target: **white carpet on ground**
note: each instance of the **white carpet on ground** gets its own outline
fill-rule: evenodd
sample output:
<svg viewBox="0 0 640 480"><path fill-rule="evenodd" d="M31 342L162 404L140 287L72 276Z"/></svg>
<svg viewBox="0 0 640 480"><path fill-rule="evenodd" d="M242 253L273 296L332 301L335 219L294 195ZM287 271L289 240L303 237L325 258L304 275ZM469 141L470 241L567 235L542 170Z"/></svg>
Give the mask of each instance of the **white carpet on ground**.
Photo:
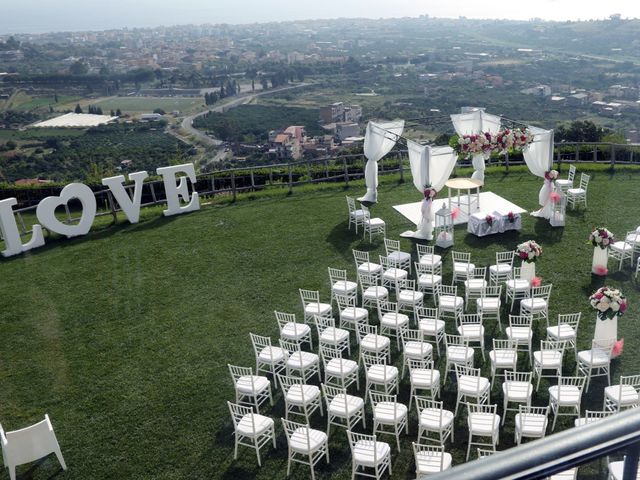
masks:
<svg viewBox="0 0 640 480"><path fill-rule="evenodd" d="M517 214L526 213L526 210L492 192L482 192L480 195L480 204L479 209L475 209L475 195L473 196L471 213L481 213L486 215L496 211L506 216L510 212ZM421 202L411 203L393 206L393 208L417 226L421 219ZM467 208L467 195L460 195L461 206L457 207L456 197L452 197L451 202L451 208L458 208L460 211L453 224L463 224L468 222ZM448 198L439 197L434 202L434 211L439 210L442 206L443 202L449 205Z"/></svg>

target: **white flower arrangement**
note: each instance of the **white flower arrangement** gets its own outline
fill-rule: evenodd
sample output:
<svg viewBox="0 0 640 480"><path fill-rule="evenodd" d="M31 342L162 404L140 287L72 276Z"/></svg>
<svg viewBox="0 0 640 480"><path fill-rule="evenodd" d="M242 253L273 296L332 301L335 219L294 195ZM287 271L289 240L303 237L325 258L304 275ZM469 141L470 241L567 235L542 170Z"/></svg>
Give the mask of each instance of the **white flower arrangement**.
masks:
<svg viewBox="0 0 640 480"><path fill-rule="evenodd" d="M591 242L594 248L599 247L605 249L609 246L615 242L613 233L604 227L596 227L591 233L589 237L589 242Z"/></svg>
<svg viewBox="0 0 640 480"><path fill-rule="evenodd" d="M626 312L628 305L626 298L618 289L615 289L605 286L600 288L590 296L589 300L592 307L598 311L598 317L603 320L609 318L622 315Z"/></svg>
<svg viewBox="0 0 640 480"><path fill-rule="evenodd" d="M519 258L525 262L530 263L535 262L542 253L542 247L533 240L529 240L518 245L516 249L517 254Z"/></svg>

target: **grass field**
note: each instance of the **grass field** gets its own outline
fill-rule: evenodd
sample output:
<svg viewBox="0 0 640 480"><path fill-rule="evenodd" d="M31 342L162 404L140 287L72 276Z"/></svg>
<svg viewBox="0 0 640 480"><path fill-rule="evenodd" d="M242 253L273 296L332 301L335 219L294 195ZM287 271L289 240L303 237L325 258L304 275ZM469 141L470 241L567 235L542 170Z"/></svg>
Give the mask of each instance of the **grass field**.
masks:
<svg viewBox="0 0 640 480"><path fill-rule="evenodd" d="M50 416L69 467L58 479L205 479L286 478L286 439L277 420L278 450L263 449L263 467L259 469L253 451L241 447L238 461L233 460L233 429L225 401L235 399L226 364L256 365L248 332L279 338L273 310L294 312L302 319L298 288L320 289L323 300L329 300L327 266L345 268L355 278L351 249L369 250L375 259L384 250L381 238L370 244L347 230L344 194L358 196L365 190L360 182L347 189L324 185L318 188L247 196L235 204L222 201L193 214L164 218L159 207L145 210L140 224L130 225L123 220L107 229L103 223L85 238L48 240L48 246L23 256L2 261L3 294L0 298L0 326L2 330L0 382L3 388L0 422L9 431ZM569 212L566 228L552 230L546 222L525 215L522 231L478 239L457 227L455 249L470 252L476 265L491 265L496 251L508 250L530 237L545 248L536 268L544 283L553 283L550 314L583 311L578 347L588 348L596 317L586 297L605 280L590 275L592 247L585 242L592 226L603 224L619 235L640 224L640 173L595 171L589 189L589 210ZM630 312L619 321L619 336L625 338L625 354L613 363L613 377L640 372L638 318L640 291L628 269L611 274L605 281L628 294ZM381 177L379 201L371 210L386 221L389 238L413 227L391 207L420 199L412 183L398 184L395 178ZM540 180L526 173L489 173L485 187L528 210L535 209ZM351 459L344 430L333 427L330 440L331 465L318 464L319 478L350 479ZM418 435L415 410L410 415L410 434L402 437L402 452L392 449L394 478L403 479L415 476L411 443ZM456 419L456 445L447 445L456 465L464 461L467 434L465 414ZM32 468L17 469L31 479L49 479L60 468L53 457ZM595 379L581 407L601 409L603 380ZM278 420L285 413L281 393L274 389L276 404L260 411ZM513 446L513 415L501 431L499 450ZM455 382L448 381L441 397L450 408L455 400ZM533 404L547 405L547 381L543 381ZM442 251L446 284L451 280L450 251ZM308 478L307 466L293 465L292 479ZM565 357L565 374L572 374L575 366L572 352ZM406 378L401 384L399 400L408 402L409 386ZM487 324L487 346L498 333L491 321ZM325 430L326 417L313 416L312 426ZM500 385L497 381L490 400L501 405ZM598 478L595 468L584 468L579 478ZM573 418L560 417L557 430L572 426ZM533 341L536 346L544 330L539 324ZM404 251L416 251L409 241L401 240ZM402 355L393 349L393 362L399 367ZM367 432L371 429L371 411L367 411ZM482 372L489 375L488 360ZM521 357L520 370L528 366Z"/></svg>
<svg viewBox="0 0 640 480"><path fill-rule="evenodd" d="M176 98L154 97L110 97L105 99L94 101L84 102L101 108L106 114L111 110L115 110L119 109L124 113L148 113L157 108L163 109L168 113L176 110L181 112L181 114L189 113L203 106L204 102L203 98Z"/></svg>

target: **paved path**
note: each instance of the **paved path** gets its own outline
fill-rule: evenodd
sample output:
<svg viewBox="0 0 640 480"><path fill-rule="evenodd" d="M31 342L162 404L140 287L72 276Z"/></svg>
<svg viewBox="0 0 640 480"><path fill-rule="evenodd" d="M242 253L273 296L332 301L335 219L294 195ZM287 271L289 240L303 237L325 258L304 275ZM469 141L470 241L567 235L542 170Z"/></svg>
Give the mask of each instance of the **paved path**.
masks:
<svg viewBox="0 0 640 480"><path fill-rule="evenodd" d="M287 90L299 88L310 85L309 83L300 83L300 84L285 86L270 90L242 94L236 97L231 98L212 108L184 118L181 124L182 129L188 133L188 135L192 135L202 143L207 146L215 146L219 147L223 142L213 138L201 131L193 127L193 122L197 117L205 115L210 112L216 112L221 113L227 110L251 102L255 97L276 93Z"/></svg>

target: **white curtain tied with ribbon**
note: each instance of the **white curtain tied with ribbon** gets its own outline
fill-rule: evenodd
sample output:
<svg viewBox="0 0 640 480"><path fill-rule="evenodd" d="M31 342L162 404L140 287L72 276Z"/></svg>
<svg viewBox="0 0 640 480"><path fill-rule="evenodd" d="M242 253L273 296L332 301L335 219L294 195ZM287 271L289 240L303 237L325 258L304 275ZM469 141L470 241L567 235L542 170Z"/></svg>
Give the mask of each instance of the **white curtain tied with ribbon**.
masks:
<svg viewBox="0 0 640 480"><path fill-rule="evenodd" d="M456 152L449 146L434 147L424 146L409 140L407 142L410 164L414 185L422 194L427 184L437 191L441 190L444 186L456 164L457 156ZM414 236L429 240L433 239L434 216L433 207L433 200L424 198L422 202L421 209L422 217Z"/></svg>
<svg viewBox="0 0 640 480"><path fill-rule="evenodd" d="M501 118L495 115L489 114L480 109L468 113L454 114L450 115L456 133L461 137L464 135L479 134L485 132L490 132L495 135L500 129ZM471 178L480 180L484 182L485 160L485 154L475 154L472 158L472 165L474 170Z"/></svg>
<svg viewBox="0 0 640 480"><path fill-rule="evenodd" d="M378 161L386 155L393 148L404 129L404 120L395 120L390 122L380 123L368 122L365 135L364 146L364 154L367 159L365 170L365 179L367 190L366 194L357 200L364 202L377 202L378 170Z"/></svg>
<svg viewBox="0 0 640 480"><path fill-rule="evenodd" d="M534 136L533 142L523 149L523 153L524 159L530 171L535 175L544 179L544 183L539 192L539 203L542 208L530 214L534 216L548 219L552 216L553 206L551 196L555 188L554 181L545 179L545 173L551 169L553 164L553 155L554 135L553 130L546 130L535 127L528 126L528 128Z"/></svg>

